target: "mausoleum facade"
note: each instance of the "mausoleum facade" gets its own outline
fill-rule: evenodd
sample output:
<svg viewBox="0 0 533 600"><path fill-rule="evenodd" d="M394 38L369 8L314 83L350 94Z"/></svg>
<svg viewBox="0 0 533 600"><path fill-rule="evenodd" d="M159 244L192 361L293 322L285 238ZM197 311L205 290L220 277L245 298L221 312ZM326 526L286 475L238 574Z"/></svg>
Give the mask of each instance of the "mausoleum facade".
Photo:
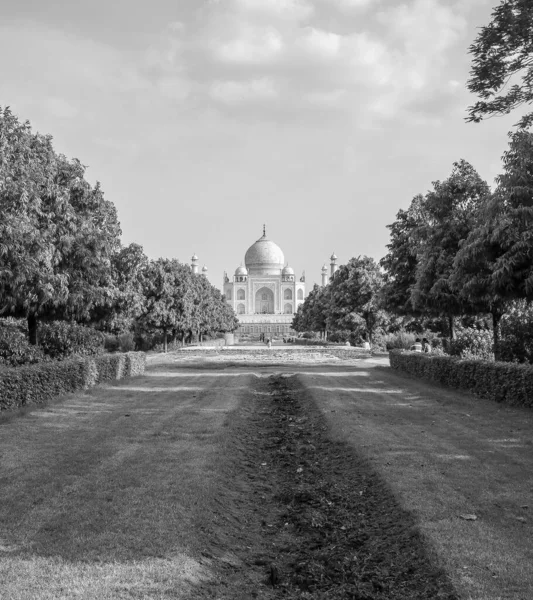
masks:
<svg viewBox="0 0 533 600"><path fill-rule="evenodd" d="M224 273L223 292L228 302L236 312L240 324L238 332L248 334L288 335L293 333L291 325L295 313L305 297L305 275L297 279L293 270L288 264L280 247L267 237L265 227L262 235L246 252L244 264L237 268L232 278Z"/></svg>

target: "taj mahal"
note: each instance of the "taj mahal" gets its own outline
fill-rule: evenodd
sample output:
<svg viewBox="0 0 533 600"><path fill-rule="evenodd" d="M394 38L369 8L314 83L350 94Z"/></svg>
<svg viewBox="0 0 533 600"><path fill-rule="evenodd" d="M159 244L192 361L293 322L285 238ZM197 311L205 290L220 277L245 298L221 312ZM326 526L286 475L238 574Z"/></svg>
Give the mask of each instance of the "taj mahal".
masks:
<svg viewBox="0 0 533 600"><path fill-rule="evenodd" d="M225 272L223 279L223 294L236 313L239 321L238 334L257 334L286 335L294 333L291 326L294 315L305 299L305 273L297 278L293 269L285 260L284 253L276 243L267 237L266 228L263 226L263 235L245 252L244 263L236 269L231 280ZM322 270L322 283L324 286L328 278L325 264ZM332 255L332 276L336 268L335 261L337 257Z"/></svg>

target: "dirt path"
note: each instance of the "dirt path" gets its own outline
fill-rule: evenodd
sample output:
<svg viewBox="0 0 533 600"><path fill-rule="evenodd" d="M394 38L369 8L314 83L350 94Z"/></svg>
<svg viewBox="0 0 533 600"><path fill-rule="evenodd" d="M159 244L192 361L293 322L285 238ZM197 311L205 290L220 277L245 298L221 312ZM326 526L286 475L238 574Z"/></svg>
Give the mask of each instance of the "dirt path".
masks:
<svg viewBox="0 0 533 600"><path fill-rule="evenodd" d="M310 599L407 600L457 597L440 566L444 565L464 599L532 598L531 563L532 458L531 445L531 414L486 403L402 378L379 366L382 360L347 363L236 364L205 360L181 361L172 355L152 361L146 376L71 396L45 409L0 423L0 580L5 600L43 599L180 598L189 600ZM475 522L459 518L476 514Z"/></svg>

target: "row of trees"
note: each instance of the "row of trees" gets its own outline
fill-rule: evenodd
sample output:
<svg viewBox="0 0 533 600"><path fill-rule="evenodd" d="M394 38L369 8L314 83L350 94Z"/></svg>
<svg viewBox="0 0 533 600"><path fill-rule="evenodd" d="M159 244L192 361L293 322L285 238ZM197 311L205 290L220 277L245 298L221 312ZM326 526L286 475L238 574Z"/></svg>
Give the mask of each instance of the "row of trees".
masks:
<svg viewBox="0 0 533 600"><path fill-rule="evenodd" d="M499 352L501 318L520 301L530 302L533 298L533 133L518 131L511 135L510 146L503 158L504 173L497 178L497 185L494 192L465 159L455 163L447 180L433 182L433 188L424 195L415 196L407 210L400 210L391 226L388 252L379 265L369 257L354 258L340 268L331 282L323 288L315 286L296 316L293 325L297 331L349 330L353 332L364 331L370 340L377 328L389 322L392 316L404 317L406 321L444 318L448 322L448 337L455 338L455 324L458 317L490 315L496 356Z"/></svg>
<svg viewBox="0 0 533 600"><path fill-rule="evenodd" d="M447 180L434 182L432 191L414 197L408 209L399 211L391 225L388 252L378 265L367 257L353 259L341 268L329 286L314 288L294 320L296 330L324 331L331 329L365 330L370 339L377 327L386 321L386 314L412 319L445 318L449 336L454 339L456 318L490 315L495 357L500 355L500 328L502 317L512 311L514 316L524 313L516 308L533 300L533 134L526 130L533 124L533 112L522 112L517 131L511 134L509 148L503 155L503 172L496 180L496 188L492 191L465 159L455 163ZM489 24L481 28L475 42L471 45L472 67L468 89L479 97L470 108L467 121L474 122L508 113L533 102L533 12L531 0L502 0L493 12Z"/></svg>
<svg viewBox="0 0 533 600"><path fill-rule="evenodd" d="M114 204L105 199L99 184L93 187L85 179L85 167L76 159L70 160L54 151L51 137L32 132L29 122L21 123L9 108L0 109L0 315L27 318L30 342L36 344L38 320L65 320L91 324L105 331L124 332L136 327L148 332L158 331L183 337L188 333L199 335L209 332L234 330L237 318L217 290L202 276L194 277L187 266L170 259L148 260L139 245L121 246L121 232Z"/></svg>
<svg viewBox="0 0 533 600"><path fill-rule="evenodd" d="M368 338L371 343L375 332L389 318L382 306L381 295L384 280L384 276L378 264L371 258L365 256L351 259L347 264L340 267L329 284L323 287L315 285L299 308L293 320L292 328L300 332L320 332L325 339L330 331L350 331L354 337Z"/></svg>
<svg viewBox="0 0 533 600"><path fill-rule="evenodd" d="M503 156L504 173L498 177L496 189L492 192L470 164L463 160L455 164L451 175L443 182L434 182L432 190L424 196L416 196L406 211L400 210L394 223L390 226L391 238L388 254L380 261L387 275L382 297L386 308L399 314L444 316L448 319L450 336L454 338L454 320L457 316L491 314L495 354L498 355L500 320L517 300L531 301L533 294L533 134L525 131L512 133L509 149Z"/></svg>

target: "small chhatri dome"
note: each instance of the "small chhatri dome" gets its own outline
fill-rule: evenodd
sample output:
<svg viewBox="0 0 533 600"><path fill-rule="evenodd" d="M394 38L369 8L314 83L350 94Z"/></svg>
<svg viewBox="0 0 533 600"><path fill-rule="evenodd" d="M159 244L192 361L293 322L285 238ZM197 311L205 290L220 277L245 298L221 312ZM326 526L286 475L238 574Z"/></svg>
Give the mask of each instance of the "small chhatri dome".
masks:
<svg viewBox="0 0 533 600"><path fill-rule="evenodd" d="M327 273L328 269L325 263L322 268L322 272L325 273Z"/></svg>
<svg viewBox="0 0 533 600"><path fill-rule="evenodd" d="M254 243L247 251L245 255L245 264L250 274L279 274L285 264L284 255L280 247L272 241L266 235L266 230L264 226L263 232L263 236Z"/></svg>
<svg viewBox="0 0 533 600"><path fill-rule="evenodd" d="M202 269L202 272L206 273L208 270L207 266L205 264Z"/></svg>
<svg viewBox="0 0 533 600"><path fill-rule="evenodd" d="M191 259L192 261L196 261L198 260L198 256L195 254L194 253Z"/></svg>
<svg viewBox="0 0 533 600"><path fill-rule="evenodd" d="M338 260L337 259L337 255L336 257L335 253L333 253L330 259L332 261Z"/></svg>
<svg viewBox="0 0 533 600"><path fill-rule="evenodd" d="M294 275L294 270L288 265L284 267L282 271L282 275Z"/></svg>
<svg viewBox="0 0 533 600"><path fill-rule="evenodd" d="M247 276L248 274L248 273L247 269L243 266L242 265L236 269L235 274L237 276Z"/></svg>

